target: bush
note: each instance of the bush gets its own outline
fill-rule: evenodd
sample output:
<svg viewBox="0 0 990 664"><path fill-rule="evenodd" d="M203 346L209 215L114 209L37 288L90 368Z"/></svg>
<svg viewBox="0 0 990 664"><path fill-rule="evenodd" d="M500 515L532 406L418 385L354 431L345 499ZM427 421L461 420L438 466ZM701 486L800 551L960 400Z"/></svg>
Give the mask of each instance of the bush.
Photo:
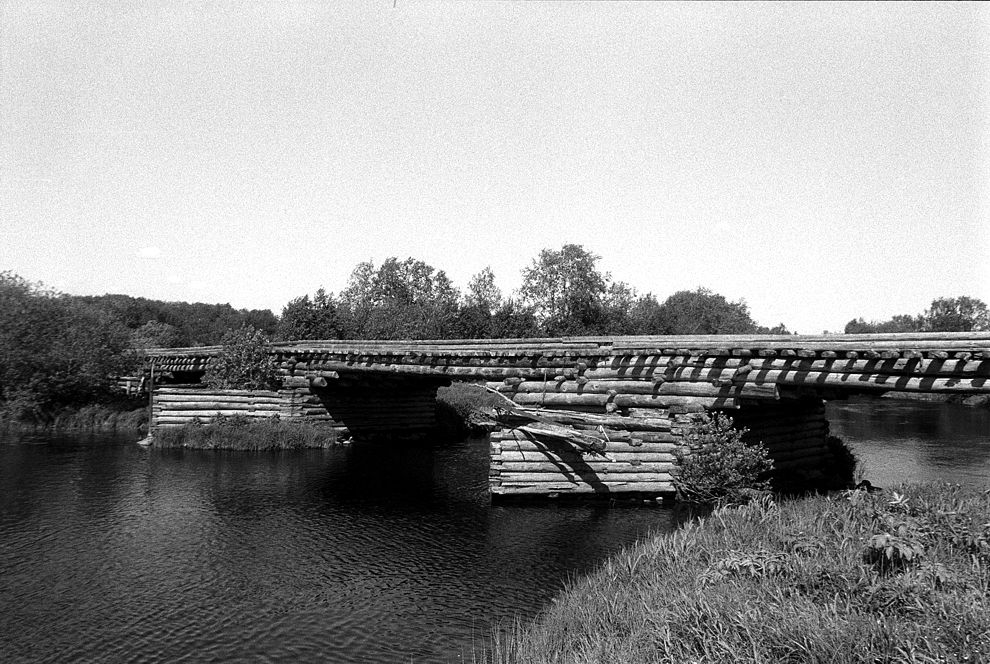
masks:
<svg viewBox="0 0 990 664"><path fill-rule="evenodd" d="M211 388L220 389L266 390L276 387L278 374L275 361L271 354L271 347L266 335L250 326L243 326L239 329L228 332L223 336L220 353L212 358L204 375L203 382Z"/></svg>
<svg viewBox="0 0 990 664"><path fill-rule="evenodd" d="M770 485L768 475L774 466L763 444L750 445L741 440L747 430L734 428L731 418L721 413L707 416L686 435L689 452L677 454L680 462L680 472L674 481L679 498L698 502L735 501L741 500L754 493L768 490Z"/></svg>

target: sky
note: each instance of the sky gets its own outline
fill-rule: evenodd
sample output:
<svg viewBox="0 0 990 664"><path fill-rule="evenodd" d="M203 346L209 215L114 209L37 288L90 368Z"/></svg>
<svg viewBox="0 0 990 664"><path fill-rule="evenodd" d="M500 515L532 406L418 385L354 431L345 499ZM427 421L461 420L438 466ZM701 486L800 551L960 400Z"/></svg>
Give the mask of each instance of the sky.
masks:
<svg viewBox="0 0 990 664"><path fill-rule="evenodd" d="M412 257L444 270L460 288L488 265L507 296L521 284L521 272L543 250L576 242L600 257L600 269L661 300L679 290L704 287L748 304L755 321L806 333L841 331L848 320L921 313L935 297L967 295L990 302L990 10L980 4L445 2L59 2L0 0L0 269L72 294L122 293L157 299L229 303L236 307L280 310L289 300L322 287L339 293L357 262Z"/></svg>

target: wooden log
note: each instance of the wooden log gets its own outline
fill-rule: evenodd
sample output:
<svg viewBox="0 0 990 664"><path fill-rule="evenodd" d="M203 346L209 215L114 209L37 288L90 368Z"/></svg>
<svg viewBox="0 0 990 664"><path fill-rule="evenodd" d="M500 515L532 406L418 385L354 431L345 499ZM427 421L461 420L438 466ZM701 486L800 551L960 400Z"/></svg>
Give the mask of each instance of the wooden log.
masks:
<svg viewBox="0 0 990 664"><path fill-rule="evenodd" d="M588 494L603 493L637 493L663 495L673 494L675 490L672 481L644 482L612 481L603 481L593 486L586 483L540 482L513 482L493 483L490 488L492 494L505 496L516 495Z"/></svg>
<svg viewBox="0 0 990 664"><path fill-rule="evenodd" d="M277 393L270 391L236 390L211 391L205 388L175 387L157 386L155 390L156 399L169 395L176 394L187 394L191 395L202 394L216 394L221 393L230 396L269 397Z"/></svg>
<svg viewBox="0 0 990 664"><path fill-rule="evenodd" d="M657 410L646 411L649 415L636 416L621 414L602 414L578 413L545 409L534 409L534 413L540 417L561 424L596 427L600 426L607 429L616 430L643 431L669 431L672 425L672 419L656 416Z"/></svg>
<svg viewBox="0 0 990 664"><path fill-rule="evenodd" d="M593 461L597 463L606 463L599 457L563 452L556 453L548 451L528 451L500 450L497 458L503 462L533 462L558 461L567 464L584 461ZM664 463L673 464L677 463L677 456L671 452L616 452L608 451L608 457L611 462L627 464L638 461L642 463Z"/></svg>
<svg viewBox="0 0 990 664"><path fill-rule="evenodd" d="M237 403L260 403L277 404L283 401L276 393L270 396L229 396L221 394L211 393L201 393L179 394L175 393L167 394L160 394L156 391L156 400L165 403L194 403L198 402L207 403L219 402L236 404Z"/></svg>
<svg viewBox="0 0 990 664"><path fill-rule="evenodd" d="M667 482L673 479L670 471L636 473L632 472L624 473L595 473L591 471L581 474L571 473L563 473L559 471L545 472L525 472L515 471L498 473L498 477L503 487L509 483L564 482L571 481L575 483L620 482L632 483L641 482Z"/></svg>
<svg viewBox="0 0 990 664"><path fill-rule="evenodd" d="M614 442L606 444L605 455L619 452L643 454L662 453L673 453L683 448L683 443L659 442L642 442L641 445L635 446L627 442ZM546 450L551 453L558 454L567 450L559 445L552 446L529 440L519 440L506 439L492 442L498 445L502 454L512 451L540 452Z"/></svg>
<svg viewBox="0 0 990 664"><path fill-rule="evenodd" d="M597 461L586 459L571 461L509 461L504 459L493 463L493 470L498 470L503 477L519 474L550 473L569 475L583 475L589 473L606 474L613 475L617 474L634 475L638 478L642 476L652 476L656 473L669 473L677 464L673 462L642 462L635 464L623 461Z"/></svg>
<svg viewBox="0 0 990 664"><path fill-rule="evenodd" d="M650 408L669 408L673 410L677 407L686 407L699 412L706 409L717 408L734 408L737 404L736 398L728 397L697 396L658 395L617 395L614 400L618 408L635 408L639 409Z"/></svg>
<svg viewBox="0 0 990 664"><path fill-rule="evenodd" d="M259 410L171 410L168 409L155 412L162 417L176 417L208 419L218 415L227 417L236 416L243 416L257 418L269 418L279 414L277 411Z"/></svg>
<svg viewBox="0 0 990 664"><path fill-rule="evenodd" d="M611 443L627 443L635 440L639 444L651 442L679 442L683 437L671 432L659 432L601 431L594 429L574 429L574 433L589 435L606 440ZM517 429L506 429L499 432L493 432L489 435L495 440L527 439L525 431Z"/></svg>
<svg viewBox="0 0 990 664"><path fill-rule="evenodd" d="M949 393L979 393L990 392L990 381L987 377L959 378L912 377L881 374L837 374L821 372L762 371L748 381L758 385L766 383L774 383L778 386L785 386L841 387L858 391L887 391Z"/></svg>

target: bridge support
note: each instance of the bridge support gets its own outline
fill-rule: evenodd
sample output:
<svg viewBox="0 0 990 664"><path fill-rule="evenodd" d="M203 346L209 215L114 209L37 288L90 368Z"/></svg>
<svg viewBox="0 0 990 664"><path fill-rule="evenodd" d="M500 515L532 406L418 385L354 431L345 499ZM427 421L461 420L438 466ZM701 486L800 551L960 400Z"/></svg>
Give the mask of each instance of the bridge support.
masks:
<svg viewBox="0 0 990 664"><path fill-rule="evenodd" d="M519 428L504 428L491 434L490 488L493 495L638 494L657 496L673 494L682 456L689 453L687 435L704 417L704 409L686 403L662 408L631 408L606 414L566 411L539 410L540 418L572 427L578 432L598 435L606 441L604 454L589 453L557 437L541 436ZM827 480L831 454L827 444L828 428L822 399L806 398L766 404L754 404L721 411L732 417L736 425L747 430L744 441L765 444L774 463L774 485L786 489L804 489L818 485Z"/></svg>

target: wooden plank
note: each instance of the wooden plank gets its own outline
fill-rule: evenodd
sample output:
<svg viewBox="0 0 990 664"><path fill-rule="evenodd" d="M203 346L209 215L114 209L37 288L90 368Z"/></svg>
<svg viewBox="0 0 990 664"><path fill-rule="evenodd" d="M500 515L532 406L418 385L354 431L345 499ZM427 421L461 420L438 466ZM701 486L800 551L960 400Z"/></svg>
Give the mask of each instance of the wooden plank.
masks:
<svg viewBox="0 0 990 664"><path fill-rule="evenodd" d="M516 482L518 481L493 483L490 488L491 492L496 495L533 495L566 494L628 493L673 494L675 490L672 480L644 481L640 482L624 480L604 480L591 485L585 482Z"/></svg>

